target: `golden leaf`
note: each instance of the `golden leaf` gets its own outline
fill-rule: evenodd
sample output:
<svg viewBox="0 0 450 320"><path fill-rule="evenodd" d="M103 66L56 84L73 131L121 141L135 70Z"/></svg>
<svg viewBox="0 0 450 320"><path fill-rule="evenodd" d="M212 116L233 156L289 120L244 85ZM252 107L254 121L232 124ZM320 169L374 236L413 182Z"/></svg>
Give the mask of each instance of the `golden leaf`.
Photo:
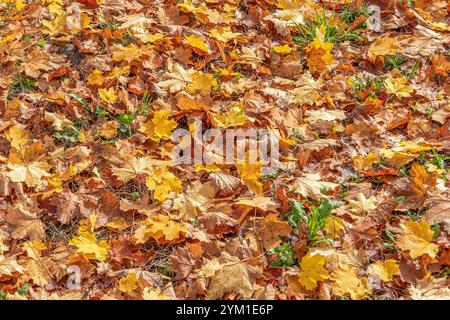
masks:
<svg viewBox="0 0 450 320"><path fill-rule="evenodd" d="M398 98L409 97L411 92L413 91L413 88L409 85L406 84L408 80L402 77L401 77L394 78L389 78L384 81L384 84L388 93L392 94L396 94Z"/></svg>
<svg viewBox="0 0 450 320"><path fill-rule="evenodd" d="M103 101L109 104L113 104L117 101L117 97L113 88L110 88L107 90L103 88L99 88L98 91L99 98Z"/></svg>
<svg viewBox="0 0 450 320"><path fill-rule="evenodd" d="M154 198L159 201L162 202L167 199L171 192L182 192L182 186L181 182L174 174L169 171L167 167L157 167L151 171L150 175L146 179L146 184L149 190L154 191Z"/></svg>
<svg viewBox="0 0 450 320"><path fill-rule="evenodd" d="M78 248L75 252L85 254L89 258L95 259L101 261L105 261L108 255L108 250L109 246L105 240L98 241L96 236L94 232L96 221L96 215L92 214L89 219L86 219L81 222L79 228L77 235L73 237L69 244Z"/></svg>
<svg viewBox="0 0 450 320"><path fill-rule="evenodd" d="M209 48L205 42L203 38L200 37L195 35L190 35L192 36L185 36L185 39L188 44L192 47L198 49L203 52L207 53L209 52Z"/></svg>
<svg viewBox="0 0 450 320"><path fill-rule="evenodd" d="M168 296L164 293L158 288L154 288L150 289L149 287L145 287L143 292L143 296L142 296L144 300L170 300L169 296Z"/></svg>
<svg viewBox="0 0 450 320"><path fill-rule="evenodd" d="M238 106L235 106L232 108L227 112L223 114L213 114L212 117L212 122L213 122L215 126L222 128L226 128L238 126L243 125L246 121L251 119L245 114L245 113L243 109Z"/></svg>
<svg viewBox="0 0 450 320"><path fill-rule="evenodd" d="M403 250L408 250L410 255L413 259L420 257L425 254L428 254L432 259L436 256L439 247L435 244L431 242L433 239L433 232L430 226L427 221L423 220L420 222L416 222L409 220L401 224L403 231L402 235L398 238L397 245Z"/></svg>
<svg viewBox="0 0 450 320"><path fill-rule="evenodd" d="M153 119L147 122L142 124L139 131L144 133L151 139L158 142L162 139L171 139L171 132L176 128L178 124L175 120L169 120L170 115L170 111L166 110L161 110L154 113Z"/></svg>
<svg viewBox="0 0 450 320"><path fill-rule="evenodd" d="M388 37L384 36L386 37L379 38L370 45L368 51L368 57L372 62L376 62L375 61L378 56L382 56L383 57L387 55L391 55L395 54L399 51L400 47L399 43L397 42L397 38L392 38Z"/></svg>
<svg viewBox="0 0 450 320"><path fill-rule="evenodd" d="M317 253L312 253L311 250L308 254L303 257L300 266L301 270L298 275L299 281L307 290L311 290L317 287L317 283L320 281L323 281L330 278L328 271L324 267L327 257L321 255Z"/></svg>
<svg viewBox="0 0 450 320"><path fill-rule="evenodd" d="M331 275L335 282L332 287L333 293L340 296L347 294L350 294L350 297L355 300L360 300L364 298L367 294L371 294L371 290L367 278L363 277L359 278L355 270L345 267L340 267Z"/></svg>
<svg viewBox="0 0 450 320"><path fill-rule="evenodd" d="M144 243L151 237L157 240L163 238L167 241L171 241L175 240L179 238L181 234L185 234L187 232L187 228L186 224L173 221L170 217L163 215L158 214L146 220L145 220L144 224L140 225L136 230L134 235L137 243Z"/></svg>
<svg viewBox="0 0 450 320"><path fill-rule="evenodd" d="M286 44L287 45L279 46L275 46L271 48L272 51L279 54L288 54L292 52L292 48L291 48Z"/></svg>
<svg viewBox="0 0 450 320"><path fill-rule="evenodd" d="M330 216L327 220L325 225L324 230L329 237L333 239L335 239L339 236L340 232L346 228L345 223L340 217L332 216Z"/></svg>
<svg viewBox="0 0 450 320"><path fill-rule="evenodd" d="M6 132L5 137L11 142L11 146L16 149L20 150L24 145L28 143L29 139L29 133L28 131L23 129L22 126L18 125L14 125L9 128L10 129Z"/></svg>
<svg viewBox="0 0 450 320"><path fill-rule="evenodd" d="M253 164L248 163L236 164L240 174L241 179L243 180L249 189L251 191L259 195L262 191L262 183L258 181L258 180L261 175L260 171L263 166L262 161L257 163Z"/></svg>
<svg viewBox="0 0 450 320"><path fill-rule="evenodd" d="M383 262L378 261L372 264L368 267L368 270L369 274L374 275L378 275L382 281L390 281L392 280L394 275L398 274L399 270L399 265L397 261L392 259L388 259Z"/></svg>
<svg viewBox="0 0 450 320"><path fill-rule="evenodd" d="M118 288L123 292L125 292L129 293L137 289L137 277L135 273L131 272L129 273L128 273L126 277L124 277L119 280L119 284Z"/></svg>

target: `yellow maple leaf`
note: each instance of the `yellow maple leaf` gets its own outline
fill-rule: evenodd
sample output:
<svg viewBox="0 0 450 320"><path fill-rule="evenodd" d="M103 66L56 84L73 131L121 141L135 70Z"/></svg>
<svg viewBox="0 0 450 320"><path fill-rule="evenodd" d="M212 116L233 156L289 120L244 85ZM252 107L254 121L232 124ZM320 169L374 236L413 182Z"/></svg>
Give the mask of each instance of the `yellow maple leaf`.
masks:
<svg viewBox="0 0 450 320"><path fill-rule="evenodd" d="M292 48L291 48L286 44L287 45L279 46L275 46L271 48L272 51L279 54L288 54L292 52Z"/></svg>
<svg viewBox="0 0 450 320"><path fill-rule="evenodd" d="M24 182L29 187L38 187L42 185L42 177L48 177L52 175L48 171L53 167L46 162L46 161L42 159L44 146L40 142L36 142L31 145L19 150L11 148L7 167L10 171L6 175L14 182Z"/></svg>
<svg viewBox="0 0 450 320"><path fill-rule="evenodd" d="M390 77L384 81L384 84L388 93L392 94L396 94L398 98L409 97L411 92L413 91L413 88L409 85L406 84L408 80L402 77L395 78L395 79Z"/></svg>
<svg viewBox="0 0 450 320"><path fill-rule="evenodd" d="M439 247L436 244L432 243L434 233L431 229L430 225L425 219L420 222L416 222L411 220L409 220L401 224L403 231L402 235L398 238L397 245L403 250L408 250L410 255L413 259L420 257L425 254L428 254L432 259L436 256Z"/></svg>
<svg viewBox="0 0 450 320"><path fill-rule="evenodd" d="M323 281L330 278L329 273L324 267L327 258L317 253L312 255L311 250L308 254L303 257L300 264L301 270L298 275L299 281L307 290L311 290L317 287L317 281Z"/></svg>
<svg viewBox="0 0 450 320"><path fill-rule="evenodd" d="M147 43L153 43L164 38L165 37L164 34L158 33L154 33L156 34L146 34L141 37L140 38L142 42Z"/></svg>
<svg viewBox="0 0 450 320"><path fill-rule="evenodd" d="M214 76L210 74L206 74L202 72L195 72L192 77L192 81L187 87L188 92L190 93L194 93L199 92L206 95L207 94L212 90L210 89L217 87L217 81L214 77Z"/></svg>
<svg viewBox="0 0 450 320"><path fill-rule="evenodd" d="M61 33L63 33L66 27L67 23L67 15L65 14L60 14L62 15L58 15L52 20L42 20L41 22L44 28L42 30L43 34L47 34L52 36Z"/></svg>
<svg viewBox="0 0 450 320"><path fill-rule="evenodd" d="M428 151L432 149L433 149L434 145L424 141L420 142L406 141L401 141L399 145L395 147L392 148L392 151L398 152L402 152L419 153L424 151Z"/></svg>
<svg viewBox="0 0 450 320"><path fill-rule="evenodd" d="M382 56L383 57L387 55L391 55L395 54L399 51L400 47L399 42L398 44L397 38L393 38L385 36L385 37L380 38L373 42L369 47L367 56L372 62L376 62L375 61L378 56Z"/></svg>
<svg viewBox="0 0 450 320"><path fill-rule="evenodd" d="M103 101L109 104L113 104L117 101L117 97L113 88L110 88L107 90L103 88L99 88L98 91L99 98Z"/></svg>
<svg viewBox="0 0 450 320"><path fill-rule="evenodd" d="M236 166L239 170L240 176L247 186L249 190L259 195L262 191L262 183L258 181L258 180L261 175L260 171L263 166L263 162L258 162L254 164L245 162L247 163L240 163L242 164L237 163Z"/></svg>
<svg viewBox="0 0 450 320"><path fill-rule="evenodd" d="M130 292L131 292L138 288L137 283L137 277L135 273L131 272L129 273L128 273L126 277L122 277L119 281L119 286L118 286L120 291L129 293Z"/></svg>
<svg viewBox="0 0 450 320"><path fill-rule="evenodd" d="M24 5L23 0L15 0L15 9L16 11L20 11L24 9L25 7L25 3Z"/></svg>
<svg viewBox="0 0 450 320"><path fill-rule="evenodd" d="M151 173L146 179L146 184L149 189L150 190L154 191L154 198L159 201L162 202L167 199L171 192L182 192L182 186L181 182L174 174L169 171L167 167L157 167L151 171Z"/></svg>
<svg viewBox="0 0 450 320"><path fill-rule="evenodd" d="M113 174L118 177L124 182L126 182L133 178L139 174L147 174L151 173L150 168L154 162L152 158L148 156L142 157L136 157L132 155L127 154L124 159L123 165L119 167L113 165L112 170Z"/></svg>
<svg viewBox="0 0 450 320"><path fill-rule="evenodd" d="M93 258L97 260L102 261L106 260L108 253L108 245L105 240L99 241L97 239L95 233L91 232L90 230L86 231L81 231L79 230L77 235L69 242L69 244L77 247L76 252L86 254L89 258Z"/></svg>
<svg viewBox="0 0 450 320"><path fill-rule="evenodd" d="M356 213L359 214L367 213L377 208L377 204L378 202L374 196L367 198L365 196L361 191L357 196L356 200L349 200L349 203L351 207L351 211Z"/></svg>
<svg viewBox="0 0 450 320"><path fill-rule="evenodd" d="M96 69L91 72L91 73L87 78L89 86L90 85L98 85L98 86L102 85L105 80L102 75L102 71Z"/></svg>
<svg viewBox="0 0 450 320"><path fill-rule="evenodd" d="M158 288L154 288L150 289L149 287L145 287L142 296L144 300L170 300L170 298Z"/></svg>
<svg viewBox="0 0 450 320"><path fill-rule="evenodd" d="M352 158L354 169L359 172L368 170L372 168L373 164L379 161L380 160L378 156L374 153L370 153L366 156L364 156L358 155Z"/></svg>
<svg viewBox="0 0 450 320"><path fill-rule="evenodd" d="M358 278L356 271L347 267L340 267L331 275L335 281L332 287L333 293L340 296L347 294L350 294L350 297L355 300L360 300L364 298L366 294L371 294L371 290L368 281L369 280L365 277Z"/></svg>
<svg viewBox="0 0 450 320"><path fill-rule="evenodd" d="M212 117L212 121L214 125L218 127L225 128L233 127L243 125L247 120L251 120L244 112L243 108L242 108L238 106L235 106L232 108L227 112L223 114L213 114Z"/></svg>
<svg viewBox="0 0 450 320"><path fill-rule="evenodd" d="M154 113L153 119L142 124L139 131L144 133L151 139L158 142L162 139L171 139L171 133L177 126L177 122L174 120L169 120L170 114L170 110L161 110Z"/></svg>
<svg viewBox="0 0 450 320"><path fill-rule="evenodd" d="M120 45L116 47L112 57L114 61L125 61L129 63L130 63L134 60L139 58L142 54L143 53L145 48L143 47L138 47L135 45L126 46L126 47Z"/></svg>
<svg viewBox="0 0 450 320"><path fill-rule="evenodd" d="M184 38L189 45L194 48L198 49L202 52L208 53L209 52L209 48L202 37L194 35L189 35L191 36L185 36Z"/></svg>
<svg viewBox="0 0 450 320"><path fill-rule="evenodd" d="M16 149L21 149L24 145L28 143L29 139L28 137L29 133L26 129L25 131L22 126L18 125L14 125L9 128L10 129L6 132L5 137L11 142L11 146Z"/></svg>
<svg viewBox="0 0 450 320"><path fill-rule="evenodd" d="M397 261L393 259L388 259L383 262L379 261L372 264L368 267L368 270L369 274L374 275L378 275L382 281L390 281L392 280L394 275L398 274L399 270L399 265Z"/></svg>
<svg viewBox="0 0 450 320"><path fill-rule="evenodd" d="M343 220L339 217L334 216L330 216L327 220L325 225L324 230L329 237L333 239L336 239L339 235L342 230L345 230L345 224Z"/></svg>
<svg viewBox="0 0 450 320"><path fill-rule="evenodd" d="M217 28L215 28L210 30L210 36L213 38L217 39L217 40L225 43L235 38L241 34L239 33L234 33L229 26L225 27L221 26Z"/></svg>
<svg viewBox="0 0 450 320"><path fill-rule="evenodd" d="M334 60L334 57L331 51L335 46L331 43L324 41L325 26L321 25L316 31L316 36L314 40L309 44L305 51L306 51L308 62L307 62L309 70L312 72L323 72L327 71L329 65L333 64Z"/></svg>
<svg viewBox="0 0 450 320"><path fill-rule="evenodd" d="M144 224L140 225L136 230L134 235L138 243L144 243L151 237L157 240L163 238L167 241L172 241L178 239L182 233L187 233L187 228L186 224L174 221L170 217L163 215L158 214L146 220L145 220Z"/></svg>

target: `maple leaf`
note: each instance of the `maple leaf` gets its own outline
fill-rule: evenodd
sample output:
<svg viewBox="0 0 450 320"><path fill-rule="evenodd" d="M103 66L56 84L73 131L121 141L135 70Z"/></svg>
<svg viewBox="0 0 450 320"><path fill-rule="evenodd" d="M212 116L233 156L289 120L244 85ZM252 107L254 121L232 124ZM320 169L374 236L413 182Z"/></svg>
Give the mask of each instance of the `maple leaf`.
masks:
<svg viewBox="0 0 450 320"><path fill-rule="evenodd" d="M158 214L153 217L148 219L136 230L134 235L137 240L137 243L144 243L151 237L156 240L160 240L163 236L166 241L171 241L175 240L179 238L181 234L185 234L187 231L187 226L183 223L179 223L170 219L170 217L163 215Z"/></svg>
<svg viewBox="0 0 450 320"><path fill-rule="evenodd" d="M202 183L197 180L187 187L186 191L178 194L174 201L173 209L178 210L182 216L187 216L194 217L198 215L207 211L214 203L212 199L215 192L215 190L211 182Z"/></svg>
<svg viewBox="0 0 450 320"><path fill-rule="evenodd" d="M193 93L198 92L202 94L208 95L212 88L216 88L217 86L217 82L213 75L209 74L205 74L202 72L195 72L192 77L192 81L187 87L187 89L189 93Z"/></svg>
<svg viewBox="0 0 450 320"><path fill-rule="evenodd" d="M366 156L364 156L358 155L352 158L354 169L359 172L363 171L366 171L372 168L373 164L379 161L380 160L378 156L374 153L370 153Z"/></svg>
<svg viewBox="0 0 450 320"><path fill-rule="evenodd" d="M302 258L300 265L301 270L298 275L299 281L307 290L311 290L317 287L318 282L326 280L330 278L328 271L324 267L327 257L321 255L317 253L312 253L311 251Z"/></svg>
<svg viewBox="0 0 450 320"><path fill-rule="evenodd" d="M329 121L342 120L346 119L345 111L341 110L333 110L319 109L317 110L307 110L305 114L308 117L305 120L313 123L319 121Z"/></svg>
<svg viewBox="0 0 450 320"><path fill-rule="evenodd" d="M236 202L236 204L248 206L253 208L257 208L264 211L270 211L277 212L278 207L279 209L279 204L270 197L260 196L256 196L250 199L241 199Z"/></svg>
<svg viewBox="0 0 450 320"><path fill-rule="evenodd" d="M10 149L9 162L6 167L9 169L8 176L13 182L24 182L29 187L39 187L43 184L42 177L48 177L52 175L48 171L53 167L43 160L43 144L36 142L29 146L23 148L19 151L15 149Z"/></svg>
<svg viewBox="0 0 450 320"><path fill-rule="evenodd" d="M430 207L426 213L425 212L424 219L431 224L439 223L443 223L446 229L446 230L450 230L450 197L443 195L437 195L429 198L425 201L424 206Z"/></svg>
<svg viewBox="0 0 450 320"><path fill-rule="evenodd" d="M144 51L142 47L138 47L135 45L126 46L126 47L120 45L116 47L115 48L112 57L114 61L126 61L127 63L131 63L132 61L137 59L142 55Z"/></svg>
<svg viewBox="0 0 450 320"><path fill-rule="evenodd" d="M236 257L232 257L225 253L221 255L228 258L229 263L223 264L221 268L216 271L209 284L207 292L206 299L217 299L222 297L226 292L235 292L241 294L245 300L246 299L250 298L253 293L253 285L250 279L250 274L251 268L249 264L242 262Z"/></svg>
<svg viewBox="0 0 450 320"><path fill-rule="evenodd" d="M414 90L411 86L406 84L408 80L402 77L398 77L396 78L389 78L384 81L384 84L388 93L397 95L398 98L409 97L410 97L411 93Z"/></svg>
<svg viewBox="0 0 450 320"><path fill-rule="evenodd" d="M117 97L113 88L110 88L107 90L103 88L99 88L98 91L99 98L103 101L109 104L113 104L117 101Z"/></svg>
<svg viewBox="0 0 450 320"><path fill-rule="evenodd" d="M4 255L0 255L0 276L7 275L11 275L15 272L24 273L25 269L20 265L18 264L16 259L15 256L13 256L5 257Z"/></svg>
<svg viewBox="0 0 450 320"><path fill-rule="evenodd" d="M334 63L334 57L331 51L334 46L332 43L326 42L324 40L325 26L321 25L316 31L316 35L315 39L311 42L305 50L307 55L307 62L310 73L318 72L322 73L328 70L328 66Z"/></svg>
<svg viewBox="0 0 450 320"><path fill-rule="evenodd" d="M181 182L174 174L169 171L167 167L157 167L152 170L150 174L146 179L146 184L149 189L150 190L154 191L154 198L159 201L162 202L168 198L171 192L182 192L182 186Z"/></svg>
<svg viewBox="0 0 450 320"><path fill-rule="evenodd" d="M141 157L139 158L132 155L127 154L124 159L124 162L121 167L112 166L112 173L116 176L120 178L124 183L135 177L139 174L148 174L152 171L150 169L153 164L157 164L151 157L147 156Z"/></svg>
<svg viewBox="0 0 450 320"><path fill-rule="evenodd" d="M421 279L417 280L417 284L413 285L409 288L409 292L413 300L450 300L450 289L447 284L445 277L438 279L433 278L430 274Z"/></svg>
<svg viewBox="0 0 450 320"><path fill-rule="evenodd" d="M397 245L403 250L408 250L410 256L414 259L420 257L425 254L428 254L431 258L435 257L438 251L438 246L432 242L434 233L431 228L427 221L423 220L420 222L416 222L409 220L400 224L403 231L402 235L398 238Z"/></svg>
<svg viewBox="0 0 450 320"><path fill-rule="evenodd" d="M359 193L357 196L357 200L349 200L349 203L351 207L351 211L352 211L358 214L365 213L372 211L377 208L377 206L378 202L374 196L373 196L368 199L367 199L363 193Z"/></svg>
<svg viewBox="0 0 450 320"><path fill-rule="evenodd" d="M162 139L171 139L171 132L176 128L178 124L175 120L169 120L170 114L170 110L155 111L153 118L149 121L141 125L139 131L144 133L151 139L158 142Z"/></svg>
<svg viewBox="0 0 450 320"><path fill-rule="evenodd" d="M214 28L209 31L210 36L213 38L217 39L217 40L225 43L241 35L239 34L241 33L234 33L229 26L219 26L218 28Z"/></svg>
<svg viewBox="0 0 450 320"><path fill-rule="evenodd" d="M8 130L5 135L5 136L11 143L11 147L20 150L23 146L27 144L29 140L29 132L25 130L24 130L23 126L17 125L12 125Z"/></svg>
<svg viewBox="0 0 450 320"><path fill-rule="evenodd" d="M300 86L294 89L290 92L293 96L292 101L297 104L302 105L306 104L313 105L317 102L318 98L320 97L317 91L318 88L323 85L322 79L314 80L311 75L307 74L308 75L302 75L301 79L298 81Z"/></svg>
<svg viewBox="0 0 450 320"><path fill-rule="evenodd" d="M352 269L345 267L341 267L334 271L331 278L335 281L332 287L333 293L340 296L350 294L350 297L355 300L360 300L364 298L366 294L371 294L371 290L368 281L366 277L358 277L356 272Z"/></svg>
<svg viewBox="0 0 450 320"><path fill-rule="evenodd" d="M426 195L427 191L436 185L437 173L432 174L428 174L423 166L415 162L411 167L410 173L411 183L411 188L413 192L420 196Z"/></svg>
<svg viewBox="0 0 450 320"><path fill-rule="evenodd" d="M135 273L131 272L129 273L128 273L126 277L122 277L119 281L119 287L117 288L123 292L129 293L134 291L138 287L137 284L137 277Z"/></svg>
<svg viewBox="0 0 450 320"><path fill-rule="evenodd" d="M243 47L241 50L242 53L239 56L240 61L243 63L249 64L254 68L256 69L259 63L260 63L264 60L258 55L257 56L256 50L253 49L248 47Z"/></svg>
<svg viewBox="0 0 450 320"><path fill-rule="evenodd" d="M379 276L381 280L385 281L389 281L393 280L393 276L399 273L399 265L397 261L392 259L388 259L383 262L378 261L369 265L368 270L369 274Z"/></svg>
<svg viewBox="0 0 450 320"><path fill-rule="evenodd" d="M326 189L331 191L337 188L339 185L335 183L323 181L319 180L321 179L320 174L308 174L303 177L298 178L294 179L292 184L289 186L290 190L298 193L305 197L310 197L315 199L319 199L325 197L322 191Z"/></svg>
<svg viewBox="0 0 450 320"><path fill-rule="evenodd" d="M96 69L92 71L87 78L89 84L92 85L96 85L101 86L104 82L105 80L103 76L103 72L100 70Z"/></svg>
<svg viewBox="0 0 450 320"><path fill-rule="evenodd" d="M232 108L227 112L223 114L213 114L212 117L212 121L215 125L216 126L223 128L227 128L244 125L248 120L252 120L245 114L244 109L238 106L235 106Z"/></svg>
<svg viewBox="0 0 450 320"><path fill-rule="evenodd" d="M339 217L334 216L330 216L327 220L324 229L325 233L332 239L336 239L339 235L342 230L345 230L346 226L344 221Z"/></svg>
<svg viewBox="0 0 450 320"><path fill-rule="evenodd" d="M106 260L108 254L108 250L109 246L105 240L98 241L94 231L96 220L96 215L93 213L89 219L84 220L84 224L80 224L80 226L77 235L73 237L69 244L77 247L76 252L81 253L87 255L87 257L102 261Z"/></svg>
<svg viewBox="0 0 450 320"><path fill-rule="evenodd" d="M45 120L46 120L52 123L56 130L62 130L67 127L73 126L73 122L66 118L65 116L56 114L56 113L45 112Z"/></svg>
<svg viewBox="0 0 450 320"><path fill-rule="evenodd" d="M142 296L144 300L170 300L170 297L164 293L158 288L153 288L145 287L143 291L143 295Z"/></svg>
<svg viewBox="0 0 450 320"><path fill-rule="evenodd" d="M288 221L283 221L278 219L277 214L269 214L261 221L261 225L258 227L257 232L261 239L263 243L264 249L269 249L278 245L282 242L280 236L284 237L288 235L292 230L289 226Z"/></svg>
<svg viewBox="0 0 450 320"><path fill-rule="evenodd" d="M30 200L16 202L8 208L8 213L6 217L6 221L9 225L13 227L13 231L11 233L11 237L14 239L22 239L27 238L31 240L42 240L45 236L45 226L42 221L38 217L39 211L36 207L38 206Z"/></svg>
<svg viewBox="0 0 450 320"><path fill-rule="evenodd" d="M192 36L185 36L185 39L187 43L188 44L192 47L199 50L204 53L209 53L209 48L206 43L205 43L203 38L200 37L195 35L190 35Z"/></svg>
<svg viewBox="0 0 450 320"><path fill-rule="evenodd" d="M262 191L262 183L258 181L258 180L261 175L260 171L263 166L263 162L259 162L255 164L243 163L241 164L237 163L236 166L238 168L241 179L243 180L249 189L251 191L259 195Z"/></svg>
<svg viewBox="0 0 450 320"><path fill-rule="evenodd" d="M368 51L368 58L373 62L375 62L376 58L379 56L393 55L399 51L400 47L399 42L398 44L397 38L393 38L385 36L377 39L369 46Z"/></svg>
<svg viewBox="0 0 450 320"><path fill-rule="evenodd" d="M177 92L181 90L188 84L192 81L192 78L195 71L191 69L185 70L182 66L178 65L174 65L170 64L169 67L170 72L167 75L171 78L164 81L158 82L158 86L161 88L169 91L169 93L173 93Z"/></svg>
<svg viewBox="0 0 450 320"><path fill-rule="evenodd" d="M288 54L293 50L288 45L284 45L282 46L275 46L270 49L275 53L282 54Z"/></svg>

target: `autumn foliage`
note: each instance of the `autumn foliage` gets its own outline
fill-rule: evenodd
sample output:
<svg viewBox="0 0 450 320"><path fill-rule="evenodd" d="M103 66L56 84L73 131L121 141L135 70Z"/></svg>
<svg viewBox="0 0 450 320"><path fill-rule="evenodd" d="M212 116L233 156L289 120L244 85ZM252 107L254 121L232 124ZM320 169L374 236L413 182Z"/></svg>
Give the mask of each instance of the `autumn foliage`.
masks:
<svg viewBox="0 0 450 320"><path fill-rule="evenodd" d="M76 0L2 0L0 10L0 299L445 299L449 299L450 249L450 55L450 6L446 0L387 1L241 0ZM193 132L199 118L205 129L238 129L261 128L275 130L278 143L277 172L263 175L263 163L176 163L173 152L180 141L172 140L175 129Z"/></svg>

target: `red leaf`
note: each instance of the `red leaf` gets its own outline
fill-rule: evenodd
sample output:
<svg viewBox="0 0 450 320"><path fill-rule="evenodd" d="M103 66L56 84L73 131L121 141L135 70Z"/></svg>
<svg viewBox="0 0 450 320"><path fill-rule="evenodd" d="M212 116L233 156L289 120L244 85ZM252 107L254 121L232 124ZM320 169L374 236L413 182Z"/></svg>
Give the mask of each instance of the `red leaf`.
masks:
<svg viewBox="0 0 450 320"><path fill-rule="evenodd" d="M99 7L99 5L96 0L77 0L77 2L82 4L91 9L94 9Z"/></svg>

